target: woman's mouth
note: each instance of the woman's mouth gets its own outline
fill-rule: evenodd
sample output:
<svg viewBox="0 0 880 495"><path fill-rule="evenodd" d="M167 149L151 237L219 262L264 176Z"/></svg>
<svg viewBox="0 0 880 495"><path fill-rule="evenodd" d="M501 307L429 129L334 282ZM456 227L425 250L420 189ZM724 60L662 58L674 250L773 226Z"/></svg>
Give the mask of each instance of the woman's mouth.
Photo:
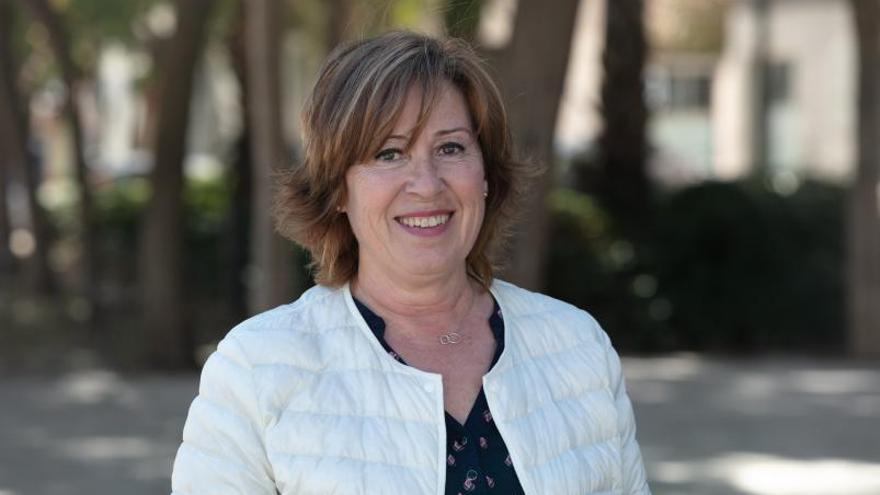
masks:
<svg viewBox="0 0 880 495"><path fill-rule="evenodd" d="M397 217L396 220L403 225L412 228L419 228L423 229L436 227L445 224L451 217L451 213L443 214L427 216L411 216Z"/></svg>

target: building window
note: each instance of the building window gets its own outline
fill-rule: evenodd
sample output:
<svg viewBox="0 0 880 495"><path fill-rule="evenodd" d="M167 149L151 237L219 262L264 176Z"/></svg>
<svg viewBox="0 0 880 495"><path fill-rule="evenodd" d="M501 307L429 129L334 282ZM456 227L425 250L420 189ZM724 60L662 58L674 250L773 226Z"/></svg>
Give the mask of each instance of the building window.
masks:
<svg viewBox="0 0 880 495"><path fill-rule="evenodd" d="M766 69L768 100L769 104L785 104L790 98L790 64L783 62L769 62Z"/></svg>
<svg viewBox="0 0 880 495"><path fill-rule="evenodd" d="M709 108L711 101L711 74L692 70L678 70L674 67L664 67L650 71L646 83L648 100L653 108L667 110L704 110Z"/></svg>

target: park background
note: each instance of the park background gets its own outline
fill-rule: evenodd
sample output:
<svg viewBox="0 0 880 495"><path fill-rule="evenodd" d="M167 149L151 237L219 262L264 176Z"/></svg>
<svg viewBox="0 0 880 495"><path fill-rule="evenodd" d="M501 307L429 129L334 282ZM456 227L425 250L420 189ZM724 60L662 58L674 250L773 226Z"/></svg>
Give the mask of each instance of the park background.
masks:
<svg viewBox="0 0 880 495"><path fill-rule="evenodd" d="M298 113L325 56L340 43L396 28L462 37L474 43L506 99L516 145L523 156L548 170L533 186L509 249L503 278L576 304L597 316L622 354L652 488L656 494L880 494L880 247L880 0L0 0L0 495L169 491L170 465L201 364L233 324L264 309L290 301L311 284L307 254L277 236L272 223L272 172L300 161Z"/></svg>

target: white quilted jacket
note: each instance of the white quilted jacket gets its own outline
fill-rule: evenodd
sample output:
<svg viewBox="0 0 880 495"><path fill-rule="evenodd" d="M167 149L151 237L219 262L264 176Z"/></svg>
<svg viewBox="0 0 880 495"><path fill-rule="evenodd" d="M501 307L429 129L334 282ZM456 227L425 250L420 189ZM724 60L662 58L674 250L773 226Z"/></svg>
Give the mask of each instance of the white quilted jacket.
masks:
<svg viewBox="0 0 880 495"><path fill-rule="evenodd" d="M172 473L173 495L220 494L276 495L361 494L443 494L446 474L445 429L441 376L403 365L386 353L356 309L349 288L333 289L317 286L293 303L273 309L243 322L229 333L203 368L199 394L191 405ZM605 333L588 313L562 302L496 280L491 289L501 309L505 326L505 351L482 382L498 430L505 441L518 476L526 494L650 494L638 445L631 405L624 388L620 362Z"/></svg>

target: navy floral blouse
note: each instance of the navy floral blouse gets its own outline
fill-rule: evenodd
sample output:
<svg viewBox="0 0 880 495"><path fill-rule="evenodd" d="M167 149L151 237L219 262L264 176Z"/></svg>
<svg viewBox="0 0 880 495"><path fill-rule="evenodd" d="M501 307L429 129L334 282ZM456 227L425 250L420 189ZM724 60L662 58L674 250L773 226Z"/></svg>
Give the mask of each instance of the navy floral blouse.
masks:
<svg viewBox="0 0 880 495"><path fill-rule="evenodd" d="M506 446L493 420L482 387L464 424L460 423L447 412L445 416L447 444L447 467L445 493L449 495L480 494L524 494L513 466ZM392 357L401 363L406 364L384 339L385 324L384 320L355 298L356 306L379 341ZM489 324L496 341L496 349L490 368L494 366L504 349L504 325L500 309L496 301L494 310L489 318Z"/></svg>

